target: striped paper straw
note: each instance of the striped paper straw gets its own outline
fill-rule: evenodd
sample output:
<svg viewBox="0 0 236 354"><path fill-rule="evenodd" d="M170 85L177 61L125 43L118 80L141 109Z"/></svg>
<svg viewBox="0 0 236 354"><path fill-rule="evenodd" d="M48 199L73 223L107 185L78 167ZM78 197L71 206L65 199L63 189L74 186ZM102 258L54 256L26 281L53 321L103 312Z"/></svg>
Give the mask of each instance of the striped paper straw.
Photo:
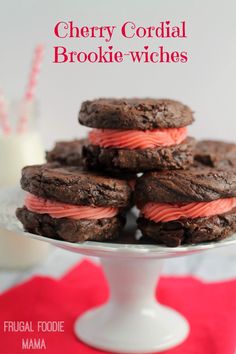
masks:
<svg viewBox="0 0 236 354"><path fill-rule="evenodd" d="M8 135L11 131L11 130L8 118L7 109L6 101L4 96L2 90L0 90L0 122L4 135Z"/></svg>
<svg viewBox="0 0 236 354"><path fill-rule="evenodd" d="M29 110L30 104L34 100L36 88L40 71L43 57L44 50L44 46L42 44L38 44L40 45L37 45L34 52L34 56L32 64L28 82L23 100L21 113L18 124L17 131L20 133L26 132L29 119Z"/></svg>

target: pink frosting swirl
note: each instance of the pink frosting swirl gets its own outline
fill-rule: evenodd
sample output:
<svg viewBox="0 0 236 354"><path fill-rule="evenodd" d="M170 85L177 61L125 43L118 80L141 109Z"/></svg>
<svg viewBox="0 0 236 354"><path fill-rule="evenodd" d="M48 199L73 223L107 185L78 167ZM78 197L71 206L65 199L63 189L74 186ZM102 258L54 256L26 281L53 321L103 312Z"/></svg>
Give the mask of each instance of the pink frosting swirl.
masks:
<svg viewBox="0 0 236 354"><path fill-rule="evenodd" d="M28 193L25 199L25 205L27 209L33 212L40 214L48 214L54 218L69 218L77 220L82 219L94 219L109 218L113 217L118 214L118 208L108 207L95 207L89 206L73 205L59 202L45 199L36 196L32 194Z"/></svg>
<svg viewBox="0 0 236 354"><path fill-rule="evenodd" d="M233 209L236 205L236 198L225 198L207 202L180 203L176 204L164 203L148 203L140 210L144 217L155 222L166 222L183 218L189 218L208 217L225 213Z"/></svg>
<svg viewBox="0 0 236 354"><path fill-rule="evenodd" d="M89 140L91 144L106 148L110 147L132 149L143 149L159 147L164 146L178 145L186 138L187 134L187 127L182 127L180 128L176 128L156 129L143 131L139 130L129 130L97 129L93 129L89 134Z"/></svg>

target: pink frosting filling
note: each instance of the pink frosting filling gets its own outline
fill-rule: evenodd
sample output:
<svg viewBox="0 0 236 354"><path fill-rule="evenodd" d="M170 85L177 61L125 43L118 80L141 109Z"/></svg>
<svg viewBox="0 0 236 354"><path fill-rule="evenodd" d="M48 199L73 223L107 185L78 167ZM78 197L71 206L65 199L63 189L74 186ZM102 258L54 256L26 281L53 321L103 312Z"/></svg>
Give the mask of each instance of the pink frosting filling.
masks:
<svg viewBox="0 0 236 354"><path fill-rule="evenodd" d="M162 203L148 203L142 208L141 212L144 217L155 222L167 222L173 220L177 220L181 218L187 218L208 217L225 213L225 212L229 211L236 206L236 198L227 198L223 199L220 199L208 202L198 202L178 204Z"/></svg>
<svg viewBox="0 0 236 354"><path fill-rule="evenodd" d="M136 149L142 149L159 147L164 146L168 146L180 144L187 136L187 127L182 127L180 128L156 129L143 131L139 130L124 130L102 129L93 129L89 134L89 140L93 145L97 145L104 148L111 147L119 148Z"/></svg>
<svg viewBox="0 0 236 354"><path fill-rule="evenodd" d="M77 220L80 219L94 219L109 218L113 217L118 214L118 208L108 207L97 207L74 205L44 199L31 194L27 194L25 201L25 205L27 209L33 212L40 214L48 214L54 218L69 218Z"/></svg>

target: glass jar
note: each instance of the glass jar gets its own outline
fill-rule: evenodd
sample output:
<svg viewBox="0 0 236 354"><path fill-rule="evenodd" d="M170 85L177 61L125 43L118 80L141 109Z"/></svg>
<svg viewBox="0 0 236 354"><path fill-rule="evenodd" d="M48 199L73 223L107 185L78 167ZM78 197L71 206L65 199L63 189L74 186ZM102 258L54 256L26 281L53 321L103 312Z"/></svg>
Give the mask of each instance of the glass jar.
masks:
<svg viewBox="0 0 236 354"><path fill-rule="evenodd" d="M25 131L19 133L17 130L18 119L22 109L22 105L17 102L13 102L9 107L9 119L11 127L11 132L6 135L1 132L0 139L0 188L7 187L19 186L21 174L21 170L25 165L40 164L45 162L45 155L39 132L36 127L37 109L37 105L33 102L28 108L28 115L29 119ZM9 269L19 269L28 267L36 264L43 260L48 253L49 246L47 243L30 239L16 233L7 231L4 229L0 229L0 268Z"/></svg>

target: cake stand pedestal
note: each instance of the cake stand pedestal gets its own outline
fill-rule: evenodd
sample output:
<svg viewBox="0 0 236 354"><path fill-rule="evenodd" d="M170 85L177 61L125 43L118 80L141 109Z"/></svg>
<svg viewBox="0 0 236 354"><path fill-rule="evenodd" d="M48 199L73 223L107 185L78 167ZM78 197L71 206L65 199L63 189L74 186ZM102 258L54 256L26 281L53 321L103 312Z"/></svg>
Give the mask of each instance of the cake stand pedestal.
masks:
<svg viewBox="0 0 236 354"><path fill-rule="evenodd" d="M23 237L28 237L50 243L58 247L80 254L99 257L110 288L110 297L108 302L81 315L76 321L74 327L75 335L82 341L95 348L117 353L143 353L160 352L182 343L189 333L189 326L187 321L176 311L158 303L155 296L155 292L157 280L160 275L163 259L192 254L207 250L236 244L236 235L221 241L194 245L182 246L175 248L162 247L157 245L143 244L93 242L73 243L22 232L22 226L15 217L15 209L23 204L23 193L18 189L5 189L0 192L0 227L19 233ZM132 233L132 227L128 226L128 231Z"/></svg>
<svg viewBox="0 0 236 354"><path fill-rule="evenodd" d="M107 303L95 309L90 310L80 317L78 319L75 324L75 332L79 339L94 347L118 353L148 353L168 349L182 342L188 336L189 328L187 321L179 314L175 311L158 303L155 296L155 291L158 277L162 267L162 261L157 259L141 259L115 258L110 257L100 259L110 287L110 298Z"/></svg>

